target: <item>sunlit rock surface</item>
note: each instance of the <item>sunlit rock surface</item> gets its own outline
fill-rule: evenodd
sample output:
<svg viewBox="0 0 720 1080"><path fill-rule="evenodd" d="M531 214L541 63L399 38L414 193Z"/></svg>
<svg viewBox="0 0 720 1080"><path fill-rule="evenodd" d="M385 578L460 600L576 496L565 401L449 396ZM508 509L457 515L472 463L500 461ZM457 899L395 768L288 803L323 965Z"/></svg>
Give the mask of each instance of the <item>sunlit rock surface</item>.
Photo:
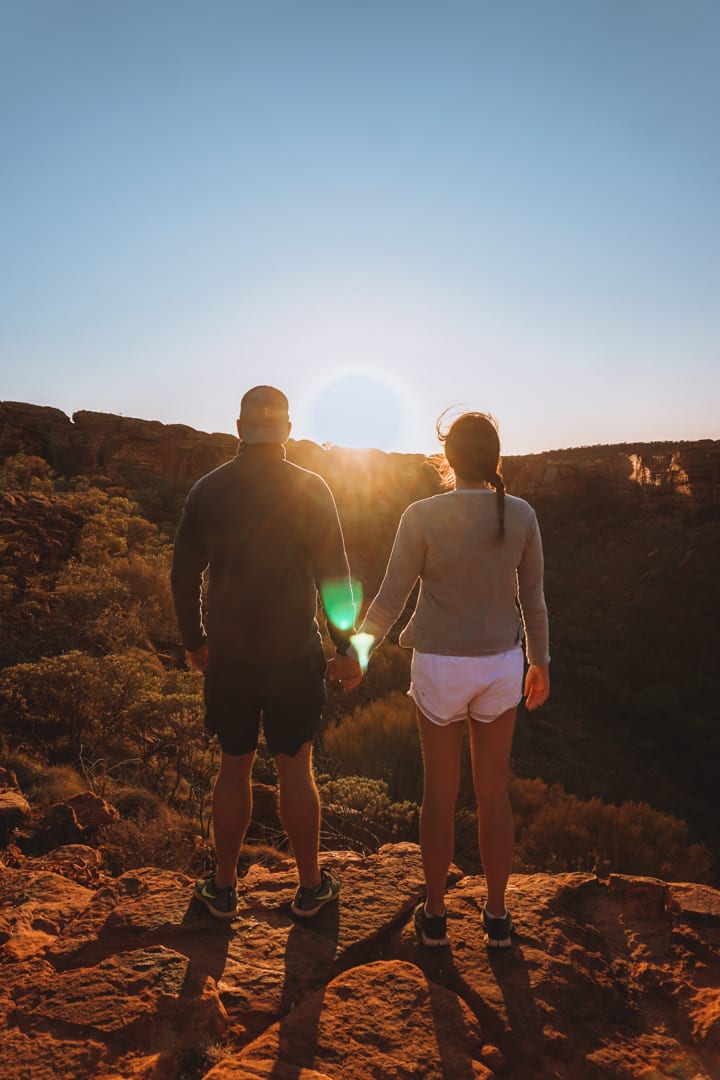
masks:
<svg viewBox="0 0 720 1080"><path fill-rule="evenodd" d="M369 1078L583 1078L711 1078L720 1076L720 892L709 887L616 875L604 882L589 874L513 875L507 897L518 927L512 950L490 953L484 944L479 915L485 893L484 878L452 873L447 898L450 950L421 949L412 926L412 909L423 892L419 848L399 843L368 857L350 852L325 853L324 862L342 877L341 899L308 924L294 922L288 910L296 885L292 862L282 859L273 866L251 865L240 884L240 916L230 925L215 922L191 899L192 880L177 872L146 867L88 887L38 866L37 858L0 871L1 1049L3 1080L55 1078L185 1077L362 1080ZM42 856L60 868L87 865L87 849L79 845Z"/></svg>

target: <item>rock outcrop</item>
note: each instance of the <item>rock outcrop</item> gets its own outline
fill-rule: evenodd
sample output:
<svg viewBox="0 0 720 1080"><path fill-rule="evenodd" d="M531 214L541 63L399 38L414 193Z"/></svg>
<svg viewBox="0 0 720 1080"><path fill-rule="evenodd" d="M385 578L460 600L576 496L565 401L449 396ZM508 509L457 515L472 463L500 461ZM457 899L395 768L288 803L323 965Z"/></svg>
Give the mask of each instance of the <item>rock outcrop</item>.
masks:
<svg viewBox="0 0 720 1080"><path fill-rule="evenodd" d="M185 491L197 478L233 456L238 441L231 434L201 432L187 426L81 410L71 418L58 409L17 402L0 402L0 458L20 453L40 456L62 475L97 475L134 488L159 481ZM647 491L684 502L690 500L703 505L720 501L720 441L703 440L679 443L660 442L574 448L504 458L504 470L512 492L532 499L546 495L631 495ZM379 485L382 477L399 472L412 499L422 497L436 481L429 474L422 455L384 453L333 448L328 451L307 441L289 442L288 457L320 473L332 482L351 471L356 494Z"/></svg>
<svg viewBox="0 0 720 1080"><path fill-rule="evenodd" d="M30 805L20 790L15 774L9 769L0 766L0 839L3 839L23 822L30 817L31 811Z"/></svg>
<svg viewBox="0 0 720 1080"><path fill-rule="evenodd" d="M534 501L545 496L588 496L598 498L651 496L672 504L691 507L710 505L720 503L720 443L711 439L678 444L662 443L644 443L574 448L506 458L504 463L506 479L513 493Z"/></svg>
<svg viewBox="0 0 720 1080"><path fill-rule="evenodd" d="M174 871L145 868L89 884L81 846L48 854L53 870L35 860L0 870L1 1052L3 1080L68 1080L75 1077L234 1080L317 1080L518 1078L578 1080L709 1078L720 1077L720 893L710 887L615 875L605 882L589 874L513 875L508 899L518 926L514 946L496 955L484 946L479 917L485 879L452 872L447 899L451 949L426 950L417 943L410 915L423 890L418 847L398 843L367 857L349 852L326 853L324 860L342 877L341 901L306 924L296 924L288 913L296 882L291 861L251 866L240 882L240 916L230 925L218 923L191 899L191 879Z"/></svg>
<svg viewBox="0 0 720 1080"><path fill-rule="evenodd" d="M183 425L166 425L159 422L79 410L71 419L57 409L16 402L1 402L0 407L0 458L24 452L42 457L59 472L66 475L101 473L110 478L135 485L150 478L159 478L170 484L186 484L231 457L238 440L227 434L207 434Z"/></svg>

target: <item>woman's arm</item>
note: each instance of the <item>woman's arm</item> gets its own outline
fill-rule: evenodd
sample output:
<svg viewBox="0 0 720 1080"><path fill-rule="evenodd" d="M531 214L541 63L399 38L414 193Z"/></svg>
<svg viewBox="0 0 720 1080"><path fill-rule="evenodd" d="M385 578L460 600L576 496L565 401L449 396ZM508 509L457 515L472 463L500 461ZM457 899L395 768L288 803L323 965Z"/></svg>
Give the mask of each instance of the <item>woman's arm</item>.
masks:
<svg viewBox="0 0 720 1080"><path fill-rule="evenodd" d="M533 527L524 550L517 572L518 598L525 631L527 658L530 665L542 667L550 663L548 616L543 587L544 562L541 535L533 513Z"/></svg>
<svg viewBox="0 0 720 1080"><path fill-rule="evenodd" d="M422 571L425 559L425 539L418 513L415 508L416 504L412 504L401 517L383 581L365 616L360 632L371 634L374 638L371 653L378 646L401 613L411 591Z"/></svg>

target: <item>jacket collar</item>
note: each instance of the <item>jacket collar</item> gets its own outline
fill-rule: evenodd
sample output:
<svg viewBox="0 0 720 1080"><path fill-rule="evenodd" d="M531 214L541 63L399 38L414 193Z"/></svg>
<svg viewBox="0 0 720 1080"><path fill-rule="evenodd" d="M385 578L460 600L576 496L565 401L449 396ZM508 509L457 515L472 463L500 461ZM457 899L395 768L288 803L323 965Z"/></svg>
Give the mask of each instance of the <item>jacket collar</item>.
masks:
<svg viewBox="0 0 720 1080"><path fill-rule="evenodd" d="M249 460L265 461L280 460L285 460L286 456L285 445L274 443L266 443L250 444L240 441L235 457Z"/></svg>

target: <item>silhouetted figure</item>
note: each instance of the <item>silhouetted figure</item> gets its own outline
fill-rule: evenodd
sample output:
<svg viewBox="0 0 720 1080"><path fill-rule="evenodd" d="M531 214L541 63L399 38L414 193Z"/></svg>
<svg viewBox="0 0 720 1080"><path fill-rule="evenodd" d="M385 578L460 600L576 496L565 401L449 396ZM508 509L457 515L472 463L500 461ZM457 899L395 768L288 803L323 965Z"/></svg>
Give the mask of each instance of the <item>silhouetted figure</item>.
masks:
<svg viewBox="0 0 720 1080"><path fill-rule="evenodd" d="M454 846L454 814L459 783L463 722L469 720L473 781L477 800L479 844L489 894L482 914L488 946L509 947L512 921L505 905L505 891L513 857L514 828L508 791L509 763L516 712L523 693L523 630L529 667L525 680L526 707L532 710L546 702L549 692L548 618L543 589L543 551L535 513L527 501L507 495L500 471L500 442L495 421L482 413L465 413L443 434L438 421L438 434L445 447L445 478L453 490L411 504L401 518L384 579L360 630L375 636L375 649L402 611L417 578L421 585L415 610L398 641L413 648L410 695L416 704L424 761L424 792L419 831L428 896L415 912L416 929L425 946L447 946L444 894Z"/></svg>
<svg viewBox="0 0 720 1080"><path fill-rule="evenodd" d="M352 610L352 592L343 537L333 496L323 478L285 461L285 445L291 430L286 396L274 387L260 386L249 390L242 399L237 431L241 441L235 458L197 481L187 498L176 535L171 579L178 624L190 664L205 674L206 728L219 738L223 756L213 795L213 824L217 861L215 873L196 883L195 895L217 919L232 920L237 910L236 874L238 857L252 813L251 773L262 719L264 734L278 773L280 814L297 862L299 885L292 907L295 916L310 917L339 895L339 881L318 866L320 806L312 769L312 739L318 730L325 699L326 663L316 616L318 589L330 586L345 596L345 611ZM331 675L349 688L359 680L360 670L347 639L328 614L328 629L339 654L331 663ZM209 571L206 622L204 626L201 593L204 571Z"/></svg>

